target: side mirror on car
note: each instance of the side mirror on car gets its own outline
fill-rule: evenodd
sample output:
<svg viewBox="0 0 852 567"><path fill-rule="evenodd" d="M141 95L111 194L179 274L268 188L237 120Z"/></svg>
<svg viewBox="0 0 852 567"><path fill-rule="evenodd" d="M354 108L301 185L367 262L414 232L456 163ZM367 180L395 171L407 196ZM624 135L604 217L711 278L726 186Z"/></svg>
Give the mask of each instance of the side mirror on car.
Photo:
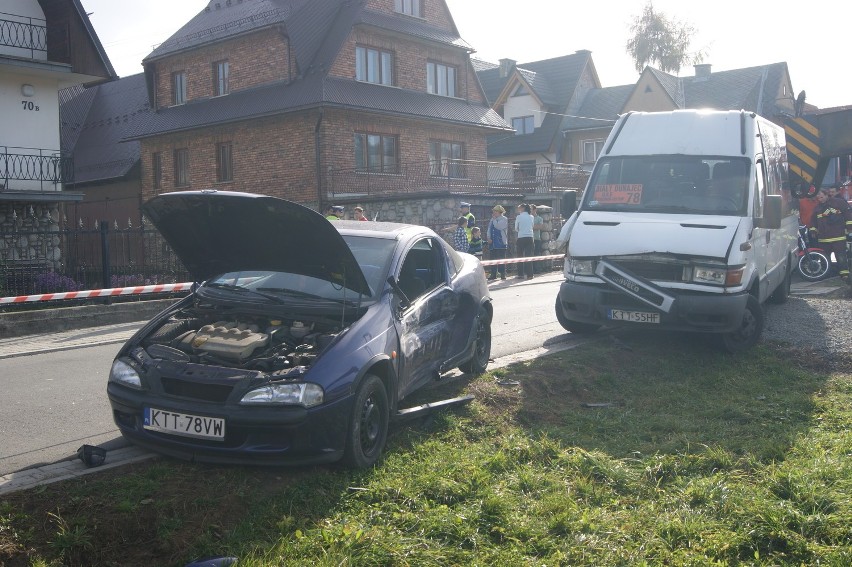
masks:
<svg viewBox="0 0 852 567"><path fill-rule="evenodd" d="M755 219L755 226L759 228L772 229L776 229L780 228L783 209L783 200L781 195L766 195L764 202L764 213L762 218Z"/></svg>

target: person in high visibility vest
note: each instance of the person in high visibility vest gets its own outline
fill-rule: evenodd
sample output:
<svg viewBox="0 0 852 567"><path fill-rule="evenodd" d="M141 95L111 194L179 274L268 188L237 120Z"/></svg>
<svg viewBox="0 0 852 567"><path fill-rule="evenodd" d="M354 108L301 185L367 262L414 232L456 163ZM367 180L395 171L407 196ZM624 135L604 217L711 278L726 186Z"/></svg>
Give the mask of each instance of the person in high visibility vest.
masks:
<svg viewBox="0 0 852 567"><path fill-rule="evenodd" d="M325 218L330 221L337 220L341 220L343 216L344 207L339 205L329 205L326 210Z"/></svg>
<svg viewBox="0 0 852 567"><path fill-rule="evenodd" d="M464 202L460 202L461 215L467 219L467 225L465 228L465 232L469 243L471 239L471 233L472 229L475 225L476 220L474 215L470 211L470 203Z"/></svg>

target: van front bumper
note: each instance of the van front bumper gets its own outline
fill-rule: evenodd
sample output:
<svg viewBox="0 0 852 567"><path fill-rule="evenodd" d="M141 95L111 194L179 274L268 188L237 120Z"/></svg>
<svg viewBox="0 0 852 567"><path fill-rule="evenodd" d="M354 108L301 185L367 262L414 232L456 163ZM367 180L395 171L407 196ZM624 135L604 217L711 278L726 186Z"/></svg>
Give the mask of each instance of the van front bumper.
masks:
<svg viewBox="0 0 852 567"><path fill-rule="evenodd" d="M606 284L599 284L564 281L561 285L558 297L565 317L571 321L597 325L639 327L654 329L715 333L726 333L735 331L741 326L748 296L747 292L732 294L715 294L695 292L680 292L666 288L666 293L672 295L675 299L668 313L656 309ZM613 310L643 313L659 313L659 323L642 323L613 320L611 314Z"/></svg>

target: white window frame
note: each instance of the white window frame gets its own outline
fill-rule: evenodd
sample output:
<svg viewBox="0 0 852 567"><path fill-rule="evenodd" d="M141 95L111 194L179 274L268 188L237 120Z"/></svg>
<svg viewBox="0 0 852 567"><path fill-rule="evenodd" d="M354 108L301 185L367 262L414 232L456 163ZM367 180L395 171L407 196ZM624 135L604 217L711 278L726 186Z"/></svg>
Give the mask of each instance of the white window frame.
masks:
<svg viewBox="0 0 852 567"><path fill-rule="evenodd" d="M427 62L427 93L456 98L457 95L458 73L455 66L434 62Z"/></svg>
<svg viewBox="0 0 852 567"><path fill-rule="evenodd" d="M366 82L388 86L394 85L394 56L392 52L379 49L362 46L356 46L356 80Z"/></svg>
<svg viewBox="0 0 852 567"><path fill-rule="evenodd" d="M603 138L598 140L583 140L583 148L582 163L595 163L602 150L605 142ZM588 158L590 154L593 159L589 160Z"/></svg>
<svg viewBox="0 0 852 567"><path fill-rule="evenodd" d="M535 129L535 123L534 116L530 115L528 116L524 116L516 117L512 118L512 126L515 130L516 135L532 134ZM521 125L521 129L516 126L517 122Z"/></svg>
<svg viewBox="0 0 852 567"><path fill-rule="evenodd" d="M395 0L395 11L398 13L420 18L423 18L423 2L426 0Z"/></svg>
<svg viewBox="0 0 852 567"><path fill-rule="evenodd" d="M172 101L174 106L185 104L187 101L187 77L185 71L177 71L172 73Z"/></svg>

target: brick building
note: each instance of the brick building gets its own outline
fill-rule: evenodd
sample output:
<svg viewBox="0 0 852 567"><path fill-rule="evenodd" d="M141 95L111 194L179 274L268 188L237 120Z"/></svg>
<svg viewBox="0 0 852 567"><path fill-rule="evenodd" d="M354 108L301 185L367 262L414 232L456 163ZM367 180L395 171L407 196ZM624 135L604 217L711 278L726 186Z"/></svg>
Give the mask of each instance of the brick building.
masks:
<svg viewBox="0 0 852 567"><path fill-rule="evenodd" d="M372 184L393 186L409 174L411 164L421 164L429 172L419 190L429 190L428 177L469 176L473 173L447 165L453 160L486 160L486 135L509 130L509 125L489 106L470 60L471 48L461 39L444 0L215 0L142 61L151 112L133 125L125 140L140 141L142 199L167 191L210 188L263 193L317 206L340 197L329 190L329 178L334 176L338 189L346 184L353 199L360 196L350 188L369 175ZM341 171L348 172L348 182L341 184Z"/></svg>

